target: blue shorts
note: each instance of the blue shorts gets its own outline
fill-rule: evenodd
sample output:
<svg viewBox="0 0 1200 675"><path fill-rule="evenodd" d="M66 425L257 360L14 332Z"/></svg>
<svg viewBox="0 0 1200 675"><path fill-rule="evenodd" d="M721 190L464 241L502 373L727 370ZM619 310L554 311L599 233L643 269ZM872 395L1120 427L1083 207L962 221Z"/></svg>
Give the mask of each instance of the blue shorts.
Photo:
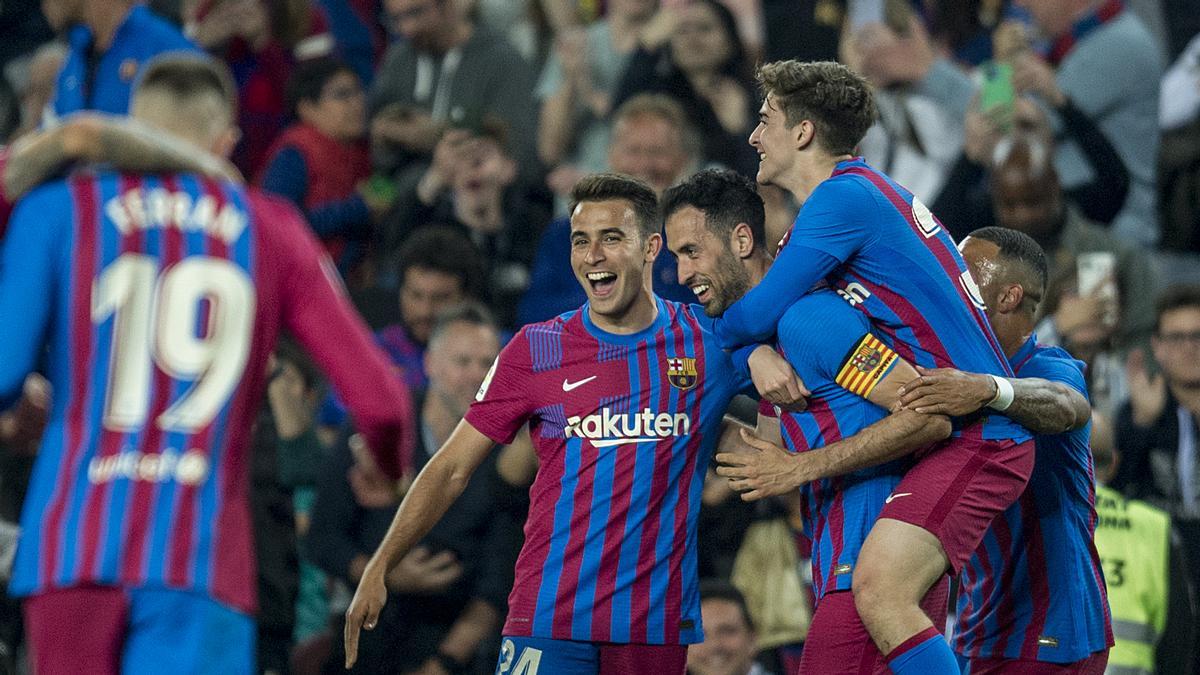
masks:
<svg viewBox="0 0 1200 675"><path fill-rule="evenodd" d="M86 665L87 672L99 675L136 675L169 672L208 674L251 675L255 670L255 624L252 618L204 596L185 591L166 589L125 589L101 586L86 586L45 591L27 598L23 606L34 671L42 675L77 673Z"/></svg>
<svg viewBox="0 0 1200 675"><path fill-rule="evenodd" d="M683 675L686 669L687 645L657 645L598 643L541 638L504 636L495 675L586 675Z"/></svg>

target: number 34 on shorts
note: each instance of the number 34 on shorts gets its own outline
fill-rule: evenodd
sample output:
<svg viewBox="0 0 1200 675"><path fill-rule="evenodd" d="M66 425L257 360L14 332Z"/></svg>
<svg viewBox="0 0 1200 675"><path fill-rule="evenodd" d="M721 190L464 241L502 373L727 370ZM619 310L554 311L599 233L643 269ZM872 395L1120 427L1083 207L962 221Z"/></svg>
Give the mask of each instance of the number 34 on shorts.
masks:
<svg viewBox="0 0 1200 675"><path fill-rule="evenodd" d="M505 637L502 643L499 660L496 668L495 675L537 675L543 655L544 650L523 644L518 646L518 642L525 643L528 639Z"/></svg>

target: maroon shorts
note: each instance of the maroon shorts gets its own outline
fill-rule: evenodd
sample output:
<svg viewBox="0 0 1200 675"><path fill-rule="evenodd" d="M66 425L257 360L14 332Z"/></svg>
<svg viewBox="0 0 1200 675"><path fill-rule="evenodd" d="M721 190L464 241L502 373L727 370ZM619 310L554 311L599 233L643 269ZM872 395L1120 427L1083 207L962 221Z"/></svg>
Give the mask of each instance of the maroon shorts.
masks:
<svg viewBox="0 0 1200 675"><path fill-rule="evenodd" d="M891 673L884 658L871 638L856 610L852 591L837 591L825 595L818 603L806 639L798 673L802 675L887 675ZM920 605L936 628L942 630L946 624L949 589L949 578L944 576L930 589Z"/></svg>
<svg viewBox="0 0 1200 675"><path fill-rule="evenodd" d="M955 575L970 558L994 519L1018 499L1025 487L1033 469L1035 452L1033 440L1018 443L1008 440L983 440L980 435L980 423L963 430L963 436L951 439L923 455L907 473L888 498L879 516L913 524L932 533L940 542Z"/></svg>
<svg viewBox="0 0 1200 675"><path fill-rule="evenodd" d="M1061 664L1019 659L1008 660L1004 659L972 659L964 671L964 675L1101 675L1105 672L1109 653L1107 649L1102 651L1095 652L1086 658L1072 663Z"/></svg>

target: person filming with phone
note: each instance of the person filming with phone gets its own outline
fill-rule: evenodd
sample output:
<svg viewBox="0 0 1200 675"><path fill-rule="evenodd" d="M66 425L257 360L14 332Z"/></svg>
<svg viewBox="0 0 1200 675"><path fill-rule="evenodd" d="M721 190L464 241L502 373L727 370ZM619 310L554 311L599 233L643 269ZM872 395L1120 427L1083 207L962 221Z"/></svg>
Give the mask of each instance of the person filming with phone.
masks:
<svg viewBox="0 0 1200 675"><path fill-rule="evenodd" d="M1046 250L1049 264L1049 282L1037 330L1043 343L1062 346L1088 364L1089 386L1098 408L1108 411L1127 396L1123 372L1124 354L1130 347L1144 342L1154 327L1153 307L1141 299L1153 297L1156 286L1147 256L1141 251L1123 242L1106 229L1089 220L1065 198L1051 159L1054 151L1040 135L1018 132L998 140L992 153L991 192L996 224L1029 234Z"/></svg>

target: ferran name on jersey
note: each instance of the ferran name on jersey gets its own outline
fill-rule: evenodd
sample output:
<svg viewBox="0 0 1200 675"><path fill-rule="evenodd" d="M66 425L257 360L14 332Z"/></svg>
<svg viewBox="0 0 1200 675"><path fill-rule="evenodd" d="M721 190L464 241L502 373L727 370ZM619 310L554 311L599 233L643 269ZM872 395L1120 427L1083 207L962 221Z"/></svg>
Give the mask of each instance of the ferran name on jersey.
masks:
<svg viewBox="0 0 1200 675"><path fill-rule="evenodd" d="M698 381L698 373L695 359L684 357L667 358L667 377L670 384L679 389L686 391L695 387Z"/></svg>

